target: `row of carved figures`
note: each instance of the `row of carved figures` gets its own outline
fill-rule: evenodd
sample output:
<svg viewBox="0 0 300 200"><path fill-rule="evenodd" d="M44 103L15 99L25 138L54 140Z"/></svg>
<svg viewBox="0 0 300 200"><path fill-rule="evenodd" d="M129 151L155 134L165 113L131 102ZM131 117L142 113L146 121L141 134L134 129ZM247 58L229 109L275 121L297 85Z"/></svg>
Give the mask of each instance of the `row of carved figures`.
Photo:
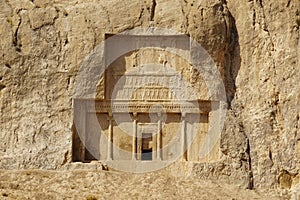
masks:
<svg viewBox="0 0 300 200"><path fill-rule="evenodd" d="M116 94L115 98L118 99L124 99L129 100L127 99L144 100L177 100L184 99L182 100L191 99L189 98L194 99L194 94L191 93L191 91L178 88L178 89L158 88L137 88L139 89L131 88L124 88L117 91Z"/></svg>

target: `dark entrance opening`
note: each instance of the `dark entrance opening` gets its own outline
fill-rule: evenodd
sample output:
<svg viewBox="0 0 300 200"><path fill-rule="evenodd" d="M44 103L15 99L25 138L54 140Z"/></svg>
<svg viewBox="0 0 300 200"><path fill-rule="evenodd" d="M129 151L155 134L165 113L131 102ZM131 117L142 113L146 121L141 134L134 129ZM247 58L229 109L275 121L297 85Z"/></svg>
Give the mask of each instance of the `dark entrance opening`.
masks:
<svg viewBox="0 0 300 200"><path fill-rule="evenodd" d="M142 136L142 158L140 159L145 160L152 160L152 133L143 133Z"/></svg>

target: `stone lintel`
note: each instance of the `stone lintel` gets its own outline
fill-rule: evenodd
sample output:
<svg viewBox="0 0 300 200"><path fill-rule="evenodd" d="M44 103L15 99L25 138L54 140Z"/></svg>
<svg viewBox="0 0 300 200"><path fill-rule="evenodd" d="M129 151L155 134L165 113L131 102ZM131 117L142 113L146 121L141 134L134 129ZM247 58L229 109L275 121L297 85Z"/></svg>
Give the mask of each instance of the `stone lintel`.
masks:
<svg viewBox="0 0 300 200"><path fill-rule="evenodd" d="M86 102L85 103L88 113L136 113L134 114L141 113L155 113L155 112L159 113L163 112L168 113L188 113L203 114L207 114L217 108L212 108L212 103L214 102L208 101L179 101L175 102L163 101L153 101L149 102L133 101L127 102L129 101L117 101L113 102L109 101L103 101L81 100ZM160 108L156 111L155 107L159 107Z"/></svg>

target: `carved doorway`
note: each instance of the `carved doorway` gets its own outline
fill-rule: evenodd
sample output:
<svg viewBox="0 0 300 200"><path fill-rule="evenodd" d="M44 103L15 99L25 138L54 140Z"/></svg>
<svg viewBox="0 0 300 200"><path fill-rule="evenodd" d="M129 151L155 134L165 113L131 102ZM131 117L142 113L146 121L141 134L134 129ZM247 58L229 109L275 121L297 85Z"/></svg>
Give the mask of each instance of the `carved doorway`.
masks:
<svg viewBox="0 0 300 200"><path fill-rule="evenodd" d="M152 133L143 133L142 136L142 150L141 154L142 152L141 160L152 160L153 158L153 152L152 154L153 148L153 144Z"/></svg>

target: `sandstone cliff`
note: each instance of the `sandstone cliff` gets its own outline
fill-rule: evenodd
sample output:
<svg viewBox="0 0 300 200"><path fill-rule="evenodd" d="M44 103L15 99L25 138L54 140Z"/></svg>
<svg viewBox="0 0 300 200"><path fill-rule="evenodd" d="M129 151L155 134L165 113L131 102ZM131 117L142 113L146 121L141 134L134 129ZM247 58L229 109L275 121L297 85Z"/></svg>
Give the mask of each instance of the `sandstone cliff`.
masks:
<svg viewBox="0 0 300 200"><path fill-rule="evenodd" d="M210 0L197 1L193 0L178 1L168 0L122 1L118 0L108 1L89 0L85 1L31 0L0 0L0 42L1 46L0 75L0 169L22 169L26 168L49 169L61 169L71 161L72 126L73 122L72 111L72 94L75 78L82 62L104 38L104 33L118 33L136 27L157 27L171 29L189 35L201 44L211 55L218 67L224 79L229 107L220 145L222 156L218 163L209 164L209 167L200 165L195 166L195 173L202 178L212 177L231 182L235 182L249 188L280 188L287 189L299 187L300 123L299 46L300 2L296 0L279 1L245 0L240 1Z"/></svg>

